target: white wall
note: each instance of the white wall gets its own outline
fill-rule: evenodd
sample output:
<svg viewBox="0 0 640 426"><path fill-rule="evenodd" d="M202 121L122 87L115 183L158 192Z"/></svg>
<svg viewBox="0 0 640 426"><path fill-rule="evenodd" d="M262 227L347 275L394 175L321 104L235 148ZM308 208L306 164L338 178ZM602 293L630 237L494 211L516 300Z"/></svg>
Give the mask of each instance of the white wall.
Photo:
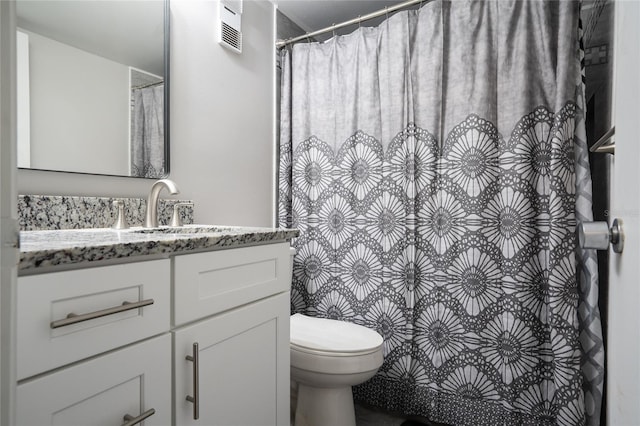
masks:
<svg viewBox="0 0 640 426"><path fill-rule="evenodd" d="M129 171L129 72L127 66L25 30L29 37L29 57L30 117L31 167L40 169L55 170L91 171L107 174L126 175ZM85 159L80 162L74 156Z"/></svg>
<svg viewBox="0 0 640 426"><path fill-rule="evenodd" d="M214 35L217 1L171 0L171 68L170 72L171 100L170 106L171 170L170 176L182 190L178 198L195 200L195 222L203 223L271 226L274 217L273 194L274 169L273 112L274 44L273 4L265 0L245 1L242 22L244 45L242 54L238 55L217 45ZM18 193L67 195L146 196L152 180L83 175L26 170L18 170Z"/></svg>
<svg viewBox="0 0 640 426"><path fill-rule="evenodd" d="M196 221L231 224L271 225L274 211L272 200L273 164L273 115L274 49L273 5L266 1L245 1L242 17L243 51L240 55L224 48L215 41L214 33L217 2L180 0L172 2L171 105L171 117L172 175L188 196L196 200Z"/></svg>

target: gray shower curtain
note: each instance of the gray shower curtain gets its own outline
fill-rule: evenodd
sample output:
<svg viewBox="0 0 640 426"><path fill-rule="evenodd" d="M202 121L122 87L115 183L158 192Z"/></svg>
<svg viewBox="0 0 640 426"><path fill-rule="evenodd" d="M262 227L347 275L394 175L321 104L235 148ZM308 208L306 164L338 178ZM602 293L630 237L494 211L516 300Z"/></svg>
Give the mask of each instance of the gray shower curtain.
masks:
<svg viewBox="0 0 640 426"><path fill-rule="evenodd" d="M133 105L132 109L131 136L131 174L136 177L159 178L165 176L164 163L164 84L132 90Z"/></svg>
<svg viewBox="0 0 640 426"><path fill-rule="evenodd" d="M448 1L434 0L417 11L401 11L375 28L361 28L323 43L297 44L283 54L279 196L279 225L299 228L292 284L292 311L354 322L377 330L385 339L385 363L373 379L355 389L355 398L367 403L453 425L577 425L598 423L603 373L603 350L597 303L597 271L593 253L577 249L574 234L576 220L591 219L591 186L584 134L578 1Z"/></svg>

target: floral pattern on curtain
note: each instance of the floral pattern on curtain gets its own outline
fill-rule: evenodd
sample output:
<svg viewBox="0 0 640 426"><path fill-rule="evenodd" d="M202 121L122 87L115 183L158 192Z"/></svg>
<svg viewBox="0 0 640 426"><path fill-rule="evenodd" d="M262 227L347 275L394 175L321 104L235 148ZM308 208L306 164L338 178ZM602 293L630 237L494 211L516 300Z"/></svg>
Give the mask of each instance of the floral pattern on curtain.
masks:
<svg viewBox="0 0 640 426"><path fill-rule="evenodd" d="M577 198L583 202L591 187L584 173L584 139L577 137L583 126L577 19L579 9L571 2L432 2L417 11L400 12L375 29L361 28L356 33L319 44L298 45L284 55L280 159L280 224L301 229L293 271L292 312L349 321L375 329L384 337L385 362L376 377L354 389L356 400L452 425L585 425L579 306L582 296L579 292L575 235ZM537 50L515 60L501 47L532 44L526 34L542 22L556 22L537 47L554 51ZM530 68L533 59L548 63ZM597 274L590 263L587 270L591 277Z"/></svg>

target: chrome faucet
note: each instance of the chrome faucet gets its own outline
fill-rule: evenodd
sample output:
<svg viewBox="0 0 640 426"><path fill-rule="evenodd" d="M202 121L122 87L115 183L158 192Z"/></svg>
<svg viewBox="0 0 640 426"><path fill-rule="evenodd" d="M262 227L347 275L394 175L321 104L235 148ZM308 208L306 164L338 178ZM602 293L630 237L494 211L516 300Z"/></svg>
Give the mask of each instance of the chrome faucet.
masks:
<svg viewBox="0 0 640 426"><path fill-rule="evenodd" d="M157 181L152 186L147 201L146 209L145 227L149 228L158 227L158 220L157 216L158 210L158 203L159 195L162 189L166 188L172 196L180 192L176 184L172 181L168 179L162 179Z"/></svg>

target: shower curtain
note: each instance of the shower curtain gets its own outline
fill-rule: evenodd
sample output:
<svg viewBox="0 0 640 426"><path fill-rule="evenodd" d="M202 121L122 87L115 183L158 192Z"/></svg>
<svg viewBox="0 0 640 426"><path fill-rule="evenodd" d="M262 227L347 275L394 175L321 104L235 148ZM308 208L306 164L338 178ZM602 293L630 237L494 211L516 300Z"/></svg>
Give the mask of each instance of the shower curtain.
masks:
<svg viewBox="0 0 640 426"><path fill-rule="evenodd" d="M159 178L165 176L164 167L164 84L132 90L133 105L132 109L131 138L131 175L137 177Z"/></svg>
<svg viewBox="0 0 640 426"><path fill-rule="evenodd" d="M602 341L597 304L597 271L593 252L578 250L574 233L577 220L591 220L591 186L584 132L584 108L578 2L538 1L433 1L416 11L399 12L374 29L364 27L322 43L297 44L283 54L279 188L279 226L299 228L292 283L292 312L353 322L375 329L384 337L385 362L376 377L354 389L355 398L366 403L452 425L575 425L598 424L603 372Z"/></svg>

